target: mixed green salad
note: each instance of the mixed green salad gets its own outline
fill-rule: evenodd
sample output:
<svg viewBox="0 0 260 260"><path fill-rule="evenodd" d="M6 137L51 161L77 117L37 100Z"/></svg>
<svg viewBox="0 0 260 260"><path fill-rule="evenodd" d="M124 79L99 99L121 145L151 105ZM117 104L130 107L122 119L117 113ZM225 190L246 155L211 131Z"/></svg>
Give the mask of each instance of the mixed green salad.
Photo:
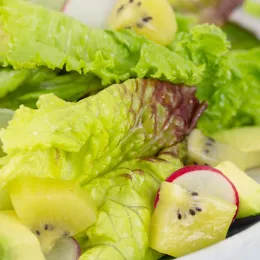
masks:
<svg viewBox="0 0 260 260"><path fill-rule="evenodd" d="M0 134L0 251L1 260L130 260L154 260L169 257L181 257L224 240L238 226L258 220L260 213L260 185L246 174L246 170L260 166L260 41L250 33L231 23L225 23L230 12L219 13L218 1L200 1L207 12L201 12L178 4L186 2L159 0L118 0L108 19L108 29L94 29L57 11L52 10L21 0L0 0ZM219 15L215 26L207 17L213 6ZM237 1L231 10L242 2Z"/></svg>

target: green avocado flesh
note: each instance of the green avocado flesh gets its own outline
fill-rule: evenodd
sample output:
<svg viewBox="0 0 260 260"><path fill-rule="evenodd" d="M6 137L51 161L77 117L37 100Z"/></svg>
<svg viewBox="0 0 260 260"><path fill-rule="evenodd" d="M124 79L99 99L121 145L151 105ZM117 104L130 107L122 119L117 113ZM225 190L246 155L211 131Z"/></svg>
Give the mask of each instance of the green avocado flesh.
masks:
<svg viewBox="0 0 260 260"><path fill-rule="evenodd" d="M45 260L43 253L41 252L41 248L39 243L37 237L26 228L18 219L13 211L2 211L0 214L0 259L3 260Z"/></svg>
<svg viewBox="0 0 260 260"><path fill-rule="evenodd" d="M162 182L160 193L160 198L152 218L151 227L150 246L154 249L162 253L176 257L180 257L214 244L225 239L229 227L231 223L237 208L236 206L225 201L212 197L192 196L190 192L175 184L166 182Z"/></svg>
<svg viewBox="0 0 260 260"><path fill-rule="evenodd" d="M244 218L250 216L258 215L260 212L260 185L256 181L251 178L231 162L224 162L215 167L228 177L235 186L238 192L239 196L240 203L237 218Z"/></svg>

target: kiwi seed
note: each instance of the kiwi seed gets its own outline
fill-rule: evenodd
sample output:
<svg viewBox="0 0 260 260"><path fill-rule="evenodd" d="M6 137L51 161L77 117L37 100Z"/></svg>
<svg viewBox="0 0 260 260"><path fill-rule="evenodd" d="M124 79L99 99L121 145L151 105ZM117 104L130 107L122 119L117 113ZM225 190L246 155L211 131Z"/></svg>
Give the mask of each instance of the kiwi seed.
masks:
<svg viewBox="0 0 260 260"><path fill-rule="evenodd" d="M193 209L190 209L189 211L190 215L194 216L196 213Z"/></svg>
<svg viewBox="0 0 260 260"><path fill-rule="evenodd" d="M154 19L150 16L146 16L148 17L145 17L141 20L146 23L147 23L151 20Z"/></svg>
<svg viewBox="0 0 260 260"><path fill-rule="evenodd" d="M177 216L180 221L182 219L182 215L179 211L177 215Z"/></svg>
<svg viewBox="0 0 260 260"><path fill-rule="evenodd" d="M207 149L206 149L203 151L207 154L209 154L211 152Z"/></svg>
<svg viewBox="0 0 260 260"><path fill-rule="evenodd" d="M66 231L63 233L63 236L68 237L70 236L70 233Z"/></svg>
<svg viewBox="0 0 260 260"><path fill-rule="evenodd" d="M193 196L197 196L200 195L196 192L192 192L191 195Z"/></svg>
<svg viewBox="0 0 260 260"><path fill-rule="evenodd" d="M119 13L124 9L124 5L123 5L119 7L117 11L117 13Z"/></svg>
<svg viewBox="0 0 260 260"><path fill-rule="evenodd" d="M142 23L138 23L135 25L139 28L143 28L143 24Z"/></svg>
<svg viewBox="0 0 260 260"><path fill-rule="evenodd" d="M194 208L197 210L195 211L201 212L203 210L199 207Z"/></svg>
<svg viewBox="0 0 260 260"><path fill-rule="evenodd" d="M208 137L208 139L211 143L215 143L215 139L211 138L212 137Z"/></svg>
<svg viewBox="0 0 260 260"><path fill-rule="evenodd" d="M143 3L139 2L138 1L137 6L141 6L142 4Z"/></svg>
<svg viewBox="0 0 260 260"><path fill-rule="evenodd" d="M133 3L135 1L133 0L129 0L129 3Z"/></svg>
<svg viewBox="0 0 260 260"><path fill-rule="evenodd" d="M35 231L36 235L40 236L40 234L41 234L39 230L37 230Z"/></svg>

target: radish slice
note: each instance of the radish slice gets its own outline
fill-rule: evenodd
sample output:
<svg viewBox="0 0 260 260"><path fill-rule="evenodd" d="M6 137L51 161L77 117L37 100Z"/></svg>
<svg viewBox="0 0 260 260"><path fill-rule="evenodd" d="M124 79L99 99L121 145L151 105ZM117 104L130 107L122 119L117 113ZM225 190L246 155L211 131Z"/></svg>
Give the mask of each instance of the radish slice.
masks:
<svg viewBox="0 0 260 260"><path fill-rule="evenodd" d="M72 238L64 238L62 239L61 239L56 243L54 247L50 252L45 255L46 259L47 260L78 260L80 256L81 252L80 248L77 242L77 241Z"/></svg>
<svg viewBox="0 0 260 260"><path fill-rule="evenodd" d="M190 165L192 166L187 166L178 170L166 179L167 182L172 182L179 185L188 190L194 195L211 196L217 197L236 205L238 209L239 203L239 198L238 193L234 185L223 173L216 169L208 166L196 165ZM154 205L156 208L159 198L159 193L158 191L155 201Z"/></svg>

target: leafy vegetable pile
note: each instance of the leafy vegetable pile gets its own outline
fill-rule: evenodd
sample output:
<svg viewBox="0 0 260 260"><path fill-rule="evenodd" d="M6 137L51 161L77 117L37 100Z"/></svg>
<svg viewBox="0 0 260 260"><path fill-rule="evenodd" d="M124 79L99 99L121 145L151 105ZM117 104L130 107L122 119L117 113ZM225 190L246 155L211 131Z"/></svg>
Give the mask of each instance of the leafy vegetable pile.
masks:
<svg viewBox="0 0 260 260"><path fill-rule="evenodd" d="M185 23L170 46L164 47L135 34L130 30L115 31L92 29L60 13L18 0L1 0L0 4L1 36L0 47L0 108L17 109L7 128L0 131L0 136L6 156L0 159L0 210L12 209L7 186L18 176L29 176L73 181L89 193L98 208L97 222L77 237L83 252L80 260L95 259L159 259L162 255L149 248L149 232L154 200L161 182L182 166L187 152L186 137L196 125L205 133L210 134L220 130L242 125L260 125L260 47L244 51L234 51L222 30L214 25L197 25L188 30L189 24ZM208 105L206 112L202 114Z"/></svg>
<svg viewBox="0 0 260 260"><path fill-rule="evenodd" d="M21 103L34 108L39 95L51 92L63 99L70 101L75 101L92 94L113 83L118 83L131 78L143 78L147 77L164 80L174 83L180 83L197 86L199 99L208 101L210 106L198 125L204 132L211 133L221 129L242 125L252 124L259 125L259 110L260 106L254 97L259 96L259 65L257 61L260 52L259 48L246 51L230 51L230 45L221 29L214 26L204 25L194 26L190 32L180 32L175 40L168 49L147 40L127 30L118 32L95 29L91 29L80 23L59 13L26 3L14 0L3 0L0 11L2 23L2 27L0 55L3 68L1 70L0 107L16 109Z"/></svg>
<svg viewBox="0 0 260 260"><path fill-rule="evenodd" d="M5 196L6 185L17 176L32 176L74 180L80 183L89 192L99 208L98 218L96 224L87 230L88 241L82 244L86 250L81 259L86 259L112 255L120 259L143 259L148 250L148 235L150 219L153 207L153 201L161 181L171 174L175 170L183 166L181 160L185 155L184 138L194 127L198 118L206 106L194 97L194 88L169 84L154 80L132 80L126 81L123 85L114 85L93 96L76 103L68 103L56 97L52 94L42 96L37 103L38 110L22 107L16 111L13 119L6 130L2 130L1 135L5 151L9 155L0 159L0 181L1 197Z"/></svg>

